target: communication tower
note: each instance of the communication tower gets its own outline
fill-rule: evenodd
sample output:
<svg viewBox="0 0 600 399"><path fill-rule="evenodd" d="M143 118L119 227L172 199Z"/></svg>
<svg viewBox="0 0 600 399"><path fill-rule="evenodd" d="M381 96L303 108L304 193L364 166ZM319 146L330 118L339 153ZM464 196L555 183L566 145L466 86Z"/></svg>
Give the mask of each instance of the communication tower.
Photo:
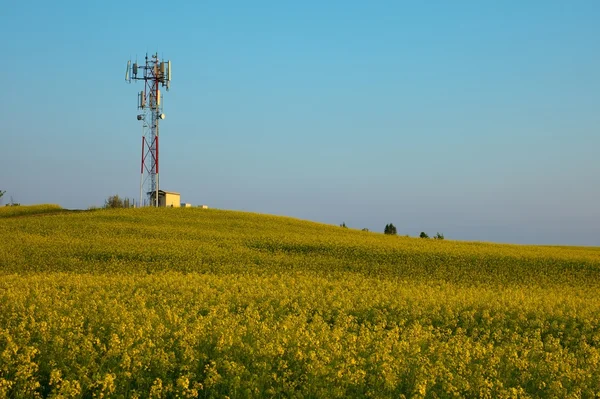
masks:
<svg viewBox="0 0 600 399"><path fill-rule="evenodd" d="M138 93L138 112L137 118L142 124L142 144L140 190L140 205L159 206L159 121L164 119L162 95L159 87L165 87L169 91L171 78L171 61L162 61L156 53L150 57L146 54L144 65L138 65L137 61L133 63L128 60L125 79L129 83L133 81L144 81L144 89ZM146 201L144 201L144 192L146 196Z"/></svg>

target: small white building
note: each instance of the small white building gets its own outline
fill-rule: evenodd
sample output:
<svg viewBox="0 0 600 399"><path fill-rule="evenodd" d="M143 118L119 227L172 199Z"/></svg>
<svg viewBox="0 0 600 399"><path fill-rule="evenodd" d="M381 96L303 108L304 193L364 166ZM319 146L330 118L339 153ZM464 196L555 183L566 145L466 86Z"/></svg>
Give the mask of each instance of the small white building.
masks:
<svg viewBox="0 0 600 399"><path fill-rule="evenodd" d="M181 207L180 197L180 193L161 190L158 191L158 207ZM152 202L154 202L155 195L154 191L151 195Z"/></svg>

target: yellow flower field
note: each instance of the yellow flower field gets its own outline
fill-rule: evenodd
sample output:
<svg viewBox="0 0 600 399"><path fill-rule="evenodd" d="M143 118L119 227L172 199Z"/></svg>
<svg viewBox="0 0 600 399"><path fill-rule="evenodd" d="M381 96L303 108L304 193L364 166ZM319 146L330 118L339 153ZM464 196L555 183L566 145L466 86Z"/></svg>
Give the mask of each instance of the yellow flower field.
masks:
<svg viewBox="0 0 600 399"><path fill-rule="evenodd" d="M0 207L0 397L140 397L227 397L450 397L593 397L600 394L600 248L524 246L428 240L390 236L280 217L228 211L193 209L144 209L100 210L76 213L40 206L9 212Z"/></svg>

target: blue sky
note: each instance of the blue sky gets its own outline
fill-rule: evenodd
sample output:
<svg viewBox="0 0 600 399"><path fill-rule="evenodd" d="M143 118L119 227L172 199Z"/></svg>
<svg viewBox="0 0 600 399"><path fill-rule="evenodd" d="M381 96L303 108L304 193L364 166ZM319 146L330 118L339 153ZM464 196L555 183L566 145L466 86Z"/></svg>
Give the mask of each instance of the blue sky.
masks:
<svg viewBox="0 0 600 399"><path fill-rule="evenodd" d="M136 118L136 93L142 86L123 82L126 60L157 51L174 64L171 91L164 95L165 120L161 126L161 188L181 192L183 201L215 207L284 215L378 231L392 221L400 234L443 232L447 238L501 242L600 245L600 133L600 1L493 1L363 2L354 1L152 2L143 3L60 1L3 3L0 19L3 89L0 104L4 112L0 134L0 188L20 203L56 203L72 209L99 205L111 194L138 198L141 129Z"/></svg>

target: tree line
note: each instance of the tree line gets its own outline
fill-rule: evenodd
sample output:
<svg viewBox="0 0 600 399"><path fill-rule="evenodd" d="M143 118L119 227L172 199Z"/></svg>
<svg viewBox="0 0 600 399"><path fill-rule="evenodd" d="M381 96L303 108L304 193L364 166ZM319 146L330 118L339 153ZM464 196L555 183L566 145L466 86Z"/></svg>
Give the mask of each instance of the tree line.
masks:
<svg viewBox="0 0 600 399"><path fill-rule="evenodd" d="M392 224L394 223L390 223L385 226L384 230L384 234L389 235L397 235L397 228ZM444 239L444 235L442 233L438 232L431 238L439 240L443 240ZM430 238L428 234L422 231L419 236L421 238L426 239ZM344 228L348 228L347 227L344 221L340 226L340 227ZM362 231L364 231L368 232L370 230L366 228L363 228Z"/></svg>
<svg viewBox="0 0 600 399"><path fill-rule="evenodd" d="M393 223L390 223L385 226L384 230L384 234L391 235L397 235L397 230ZM443 240L444 239L444 235L442 233L438 232L433 236L433 239ZM430 238L428 234L422 231L419 236L421 238L426 239Z"/></svg>

